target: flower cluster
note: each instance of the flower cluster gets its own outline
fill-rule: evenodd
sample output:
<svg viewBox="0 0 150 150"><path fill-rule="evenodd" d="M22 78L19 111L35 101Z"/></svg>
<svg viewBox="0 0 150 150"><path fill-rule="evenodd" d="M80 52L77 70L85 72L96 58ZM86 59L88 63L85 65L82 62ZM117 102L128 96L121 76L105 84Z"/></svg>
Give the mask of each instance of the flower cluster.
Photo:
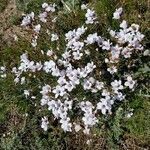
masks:
<svg viewBox="0 0 150 150"><path fill-rule="evenodd" d="M42 69L42 65L41 62L37 62L35 63L34 61L30 61L28 58L27 53L25 53L20 56L20 60L21 62L19 67L18 68L14 67L13 66L12 73L14 73L16 77L15 76L14 82L17 83L20 81L22 85L23 84L25 83L25 78L23 75L20 79L20 76L25 72L29 72L27 71L33 72L40 71Z"/></svg>
<svg viewBox="0 0 150 150"><path fill-rule="evenodd" d="M22 21L21 26L26 26L30 24L31 24L31 23L34 19L34 12L31 12L31 13L24 16Z"/></svg>
<svg viewBox="0 0 150 150"><path fill-rule="evenodd" d="M56 8L55 2L52 6L52 4L48 5L47 3L43 3L42 6L42 8L45 10L43 12L39 14L39 17L40 21L44 23L47 22L48 13L51 12L55 12L55 6Z"/></svg>
<svg viewBox="0 0 150 150"><path fill-rule="evenodd" d="M6 67L5 66L1 66L0 69L0 77L2 78L6 78L7 74L6 73Z"/></svg>
<svg viewBox="0 0 150 150"><path fill-rule="evenodd" d="M84 113L84 117L82 119L83 123L84 121L85 129L82 131L86 134L89 134L90 129L88 128L94 126L98 121L98 120L95 116L95 112L93 112L94 107L91 102L87 101L86 102L82 101L80 104L80 107L81 109Z"/></svg>
<svg viewBox="0 0 150 150"><path fill-rule="evenodd" d="M120 15L122 14L123 9L121 7L117 9L116 10L113 15L113 19L120 19Z"/></svg>
<svg viewBox="0 0 150 150"><path fill-rule="evenodd" d="M55 85L45 84L41 85L41 106L46 107L53 114L54 118L59 120L61 127L64 131L73 131L73 127L76 132L82 129L85 134L89 134L90 130L98 121L98 116L101 114L106 115L112 113L112 109L117 102L125 99L127 93L124 91L133 89L134 91L136 83L133 76L126 71L123 72L121 78L118 74L120 73L120 63L124 60L128 60L132 59L132 54L143 50L143 45L142 47L141 42L145 36L139 31L139 25L135 24L129 26L125 20L121 21L119 29L115 31L108 28L109 37L103 37L96 32L92 33L89 33L89 24L96 23L96 14L94 10L89 9L87 5L82 5L81 10L86 11L85 18L86 20L84 25L82 24L78 28L67 32L64 36L65 47L61 56L57 56L53 50L48 49L46 55L50 59L37 62L29 60L27 52L20 56L20 65L11 69L15 76L14 82L17 83L25 84L26 79L23 75L24 72L29 73L43 72L50 76L56 77L57 81ZM42 5L43 12L39 14L39 20L42 22L34 26L34 37L31 42L31 46L35 47L38 45L37 41L43 23L46 23L48 18L48 13L54 13L56 5L44 3ZM31 24L34 19L34 12L24 17L21 25L24 26ZM57 32L51 31L48 36L50 35L50 43L59 42L60 36ZM42 119L41 127L46 131L49 123L48 119L45 115ZM73 115L82 114L82 121L78 120L77 122L71 118L70 112L74 113L74 111L77 113ZM113 19L120 19L123 9L119 7L113 15ZM84 98L80 98L74 93L78 87L82 88L84 96ZM105 58L96 59L92 57L94 53L99 55L101 53L105 54ZM90 92L90 95L95 95L95 99L91 99L85 95ZM25 89L24 93L27 98L30 94L29 91ZM109 74L109 78L105 77L105 73ZM104 64L107 67L100 66L100 64ZM53 17L57 20L57 15ZM55 20L51 22L55 24ZM84 125L83 129L80 125Z"/></svg>
<svg viewBox="0 0 150 150"><path fill-rule="evenodd" d="M89 24L93 24L96 19L95 13L96 12L89 9L87 9L87 11L85 15L86 19L86 22L84 23Z"/></svg>

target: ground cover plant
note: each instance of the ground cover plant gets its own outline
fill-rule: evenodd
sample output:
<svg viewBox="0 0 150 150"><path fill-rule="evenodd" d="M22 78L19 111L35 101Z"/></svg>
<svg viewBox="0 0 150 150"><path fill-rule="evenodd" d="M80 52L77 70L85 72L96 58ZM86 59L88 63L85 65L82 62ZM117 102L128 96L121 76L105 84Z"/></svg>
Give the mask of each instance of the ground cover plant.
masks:
<svg viewBox="0 0 150 150"><path fill-rule="evenodd" d="M10 3L14 14L8 14L9 8L6 3L2 4L2 11L7 13L7 24L5 17L2 16L1 39L1 68L0 72L1 92L1 102L0 106L1 110L0 116L1 138L1 149L106 149L149 149L150 136L149 115L149 32L149 5L148 1L135 1L125 0L124 2L118 1L52 1L30 0L18 1L12 0Z"/></svg>

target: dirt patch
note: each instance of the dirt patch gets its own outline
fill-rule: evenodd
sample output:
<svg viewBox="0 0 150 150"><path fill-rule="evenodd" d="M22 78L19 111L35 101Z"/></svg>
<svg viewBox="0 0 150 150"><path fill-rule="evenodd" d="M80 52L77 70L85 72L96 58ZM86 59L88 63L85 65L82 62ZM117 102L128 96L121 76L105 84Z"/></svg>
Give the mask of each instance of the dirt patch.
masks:
<svg viewBox="0 0 150 150"><path fill-rule="evenodd" d="M148 143L150 142L148 138L146 141L145 141L141 139L137 139L134 135L134 138L133 136L125 135L123 141L122 141L120 149L123 150L149 150L149 148L150 148Z"/></svg>
<svg viewBox="0 0 150 150"><path fill-rule="evenodd" d="M17 15L16 2L15 0L10 0L10 1L3 12L0 13L0 34L2 34L8 27L10 20L11 16L13 15Z"/></svg>
<svg viewBox="0 0 150 150"><path fill-rule="evenodd" d="M21 25L15 25L12 23L12 19L14 16L20 18L21 18L21 14L24 13L19 11L18 12L16 4L16 0L10 0L4 11L0 13L0 34L2 37L2 41L3 39L6 43L10 44L16 40L17 36L20 37L22 37L29 41L31 40L32 36L33 35L28 35L30 34L26 31L22 30L23 29L19 26Z"/></svg>

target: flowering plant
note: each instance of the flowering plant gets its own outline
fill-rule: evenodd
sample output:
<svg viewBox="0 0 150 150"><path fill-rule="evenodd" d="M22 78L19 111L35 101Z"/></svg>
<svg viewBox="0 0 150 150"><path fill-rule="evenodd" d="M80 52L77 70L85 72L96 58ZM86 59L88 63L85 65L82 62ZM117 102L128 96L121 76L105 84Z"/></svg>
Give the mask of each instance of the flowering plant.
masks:
<svg viewBox="0 0 150 150"><path fill-rule="evenodd" d="M134 73L133 69L135 65L135 61L138 57L140 53L143 53L143 47L141 43L144 37L144 36L140 31L139 25L135 24L128 25L127 21L121 19L123 12L123 8L116 9L112 17L114 20L118 20L119 24L119 29L114 30L110 28L107 29L108 35L104 37L102 34L92 30L92 26L97 26L98 28L99 23L96 12L87 5L82 5L81 10L85 17L78 27L67 32L63 35L57 33L58 18L57 7L55 4L42 3L42 11L37 18L33 12L24 16L21 25L24 28L28 30L32 29L33 37L31 41L31 44L35 52L38 48L38 42L40 42L40 38L42 31L42 26L44 30L46 25L46 36L50 37L49 38L50 47L40 50L42 59L38 61L34 60L34 56L30 57L27 51L20 56L20 63L18 67L13 67L12 72L15 76L14 83L26 84L29 79L27 76L32 77L38 80L38 86L40 89L36 96L31 88L23 90L26 98L38 99L40 97L40 103L43 108L49 110L54 117L54 119L58 119L63 130L70 132L74 130L77 132L82 129L85 134L89 134L91 128L99 122L99 117L103 115L105 116L110 115L113 113L112 109L118 104L123 101L135 90L137 83L136 79L134 79ZM50 123L49 117L48 115L41 118L41 126L46 132ZM40 77L46 75L53 80L53 83L42 81ZM47 26L48 22L51 26ZM83 93L81 97L79 93Z"/></svg>

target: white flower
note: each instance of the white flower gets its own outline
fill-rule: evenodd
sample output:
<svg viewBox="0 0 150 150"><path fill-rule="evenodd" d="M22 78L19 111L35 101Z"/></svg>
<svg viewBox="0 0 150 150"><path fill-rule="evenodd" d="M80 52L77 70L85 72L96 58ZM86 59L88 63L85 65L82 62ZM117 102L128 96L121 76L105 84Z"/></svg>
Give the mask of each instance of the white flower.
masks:
<svg viewBox="0 0 150 150"><path fill-rule="evenodd" d="M131 118L133 115L133 109L132 109L126 114L126 118Z"/></svg>
<svg viewBox="0 0 150 150"><path fill-rule="evenodd" d="M74 126L75 129L75 132L79 132L82 128L79 124L74 123L75 128Z"/></svg>
<svg viewBox="0 0 150 150"><path fill-rule="evenodd" d="M13 35L14 41L18 41L18 36L15 34Z"/></svg>
<svg viewBox="0 0 150 150"><path fill-rule="evenodd" d="M66 100L65 99L64 106L65 107L70 110L72 109L73 101L71 99L70 101Z"/></svg>
<svg viewBox="0 0 150 150"><path fill-rule="evenodd" d="M57 41L59 39L57 34L51 34L51 41Z"/></svg>
<svg viewBox="0 0 150 150"><path fill-rule="evenodd" d="M59 77L60 78L56 81L60 84L59 85L63 86L61 85L63 85L67 82L64 76L63 76Z"/></svg>
<svg viewBox="0 0 150 150"><path fill-rule="evenodd" d="M55 100L50 100L50 101L49 100L47 104L48 104L48 110L52 110L53 113L55 115L55 117L58 115L58 112L57 112L57 115L54 112L56 112L56 110L58 110L58 107L61 107L61 104L60 105L58 101L55 101ZM59 106L58 105L59 105Z"/></svg>
<svg viewBox="0 0 150 150"><path fill-rule="evenodd" d="M81 110L85 112L86 114L86 112L90 114L92 113L92 109L94 108L91 102L87 101L83 101L79 103Z"/></svg>
<svg viewBox="0 0 150 150"><path fill-rule="evenodd" d="M88 140L86 142L87 145L90 145L92 141L92 139Z"/></svg>
<svg viewBox="0 0 150 150"><path fill-rule="evenodd" d="M109 74L113 74L117 72L117 70L116 66L112 66L109 68L107 68L107 71L111 73Z"/></svg>
<svg viewBox="0 0 150 150"><path fill-rule="evenodd" d="M113 37L115 37L116 33L115 31L111 30L110 29L109 34Z"/></svg>
<svg viewBox="0 0 150 150"><path fill-rule="evenodd" d="M119 90L122 90L123 88L123 84L122 86L121 80L113 80L115 81L111 82L112 89L116 92Z"/></svg>
<svg viewBox="0 0 150 150"><path fill-rule="evenodd" d="M56 77L60 76L60 70L56 67L54 68L52 68L52 76L56 76Z"/></svg>
<svg viewBox="0 0 150 150"><path fill-rule="evenodd" d="M47 12L44 12L39 14L40 21L44 22L43 23L47 22L46 16L47 18Z"/></svg>
<svg viewBox="0 0 150 150"><path fill-rule="evenodd" d="M74 82L70 82L72 81L68 82L67 82L65 86L65 89L70 92L75 88L75 86Z"/></svg>
<svg viewBox="0 0 150 150"><path fill-rule="evenodd" d="M90 63L88 63L86 67L87 72L89 73L93 71L93 69L97 68L96 67L96 64L95 66L93 62Z"/></svg>
<svg viewBox="0 0 150 150"><path fill-rule="evenodd" d="M90 133L90 129L86 127L85 128L83 131L84 134L88 135Z"/></svg>
<svg viewBox="0 0 150 150"><path fill-rule="evenodd" d="M56 17L51 20L53 21L51 22L56 23L57 19L57 17Z"/></svg>
<svg viewBox="0 0 150 150"><path fill-rule="evenodd" d="M41 129L42 127L44 131L47 131L49 122L48 123L48 118L44 116L42 119Z"/></svg>
<svg viewBox="0 0 150 150"><path fill-rule="evenodd" d="M73 31L69 31L69 32L65 34L66 40L70 41L70 40L74 38L75 34L75 30Z"/></svg>
<svg viewBox="0 0 150 150"><path fill-rule="evenodd" d="M111 48L111 56L112 54L111 58L112 60L116 60L119 59L121 49L123 48L121 47L120 47L117 45L113 46Z"/></svg>
<svg viewBox="0 0 150 150"><path fill-rule="evenodd" d="M124 19L120 25L121 28L126 29L127 27L127 23Z"/></svg>
<svg viewBox="0 0 150 150"><path fill-rule="evenodd" d="M47 104L48 103L48 99L46 99L45 97L41 99L41 106L43 106Z"/></svg>
<svg viewBox="0 0 150 150"><path fill-rule="evenodd" d="M133 116L133 112L131 112L126 115L127 118L131 118Z"/></svg>
<svg viewBox="0 0 150 150"><path fill-rule="evenodd" d="M109 97L110 96L110 92L109 92L105 89L103 89L102 94L102 96Z"/></svg>
<svg viewBox="0 0 150 150"><path fill-rule="evenodd" d="M37 45L37 39L35 38L36 39L32 39L31 45L34 47L38 46Z"/></svg>
<svg viewBox="0 0 150 150"><path fill-rule="evenodd" d="M42 69L43 65L42 66L41 62L37 62L35 66L38 72L39 71Z"/></svg>
<svg viewBox="0 0 150 150"><path fill-rule="evenodd" d="M124 48L123 49L121 53L125 58L130 58L131 57L132 51L134 49L126 47Z"/></svg>
<svg viewBox="0 0 150 150"><path fill-rule="evenodd" d="M99 90L100 90L104 87L104 83L102 82L96 81L95 87Z"/></svg>
<svg viewBox="0 0 150 150"><path fill-rule="evenodd" d="M125 99L125 95L122 94L122 92L117 92L115 96L115 99L121 101Z"/></svg>
<svg viewBox="0 0 150 150"><path fill-rule="evenodd" d="M28 14L24 17L23 18L21 25L22 26L26 26L32 23L31 22L33 19L34 21L34 12L30 12L32 13Z"/></svg>
<svg viewBox="0 0 150 150"><path fill-rule="evenodd" d="M65 51L62 55L62 56L64 59L68 59L71 55L70 56L70 51Z"/></svg>
<svg viewBox="0 0 150 150"><path fill-rule="evenodd" d="M0 68L0 72L5 72L6 71L6 67L5 66L1 66Z"/></svg>
<svg viewBox="0 0 150 150"><path fill-rule="evenodd" d="M81 8L82 10L86 10L87 9L87 5L83 4L82 3Z"/></svg>
<svg viewBox="0 0 150 150"><path fill-rule="evenodd" d="M56 3L55 5L55 2L52 6L52 3L51 5L47 5L47 7L45 4L46 8L45 6L45 11L49 12L52 11L50 12L55 12Z"/></svg>
<svg viewBox="0 0 150 150"><path fill-rule="evenodd" d="M97 33L93 33L95 34L89 34L86 40L84 41L88 44L86 45L92 44L99 41L99 37L98 37Z"/></svg>
<svg viewBox="0 0 150 150"><path fill-rule="evenodd" d="M85 50L85 54L88 55L90 55L90 51L89 50Z"/></svg>
<svg viewBox="0 0 150 150"><path fill-rule="evenodd" d="M64 87L57 85L53 91L51 91L55 94L55 98L57 98L58 96L62 96L61 97L65 95L63 94L66 94Z"/></svg>
<svg viewBox="0 0 150 150"><path fill-rule="evenodd" d="M89 9L87 9L87 11L85 15L86 19L86 22L84 23L89 24L93 24L96 18L95 15L96 17L95 13L96 12Z"/></svg>
<svg viewBox="0 0 150 150"><path fill-rule="evenodd" d="M88 80L92 85L93 83L94 85L95 81L94 77L89 77Z"/></svg>
<svg viewBox="0 0 150 150"><path fill-rule="evenodd" d="M80 74L80 78L85 78L88 74L88 72L86 68L79 68L77 69L78 71L79 76Z"/></svg>
<svg viewBox="0 0 150 150"><path fill-rule="evenodd" d="M68 121L70 121L70 118L66 117L67 118L62 118L60 121L61 125L61 128L66 132L67 131L71 132L72 131L71 127L72 129L72 124Z"/></svg>
<svg viewBox="0 0 150 150"><path fill-rule="evenodd" d="M136 31L138 31L140 26L138 24L134 24L134 23L130 26Z"/></svg>
<svg viewBox="0 0 150 150"><path fill-rule="evenodd" d="M109 40L107 41L103 41L102 45L102 49L105 50L110 50L111 44Z"/></svg>
<svg viewBox="0 0 150 150"><path fill-rule="evenodd" d="M95 125L98 121L94 114L91 114L85 113L83 118L82 119L83 123L84 121L85 126L91 127Z"/></svg>
<svg viewBox="0 0 150 150"><path fill-rule="evenodd" d="M50 12L50 11L54 12L55 10L56 9L50 6L47 6L45 9L46 12Z"/></svg>
<svg viewBox="0 0 150 150"><path fill-rule="evenodd" d="M107 99L101 98L101 100L98 104L97 102L97 110L101 110L102 114L106 115L107 112L109 112L110 114L111 110L111 105L110 101L109 103L110 99Z"/></svg>
<svg viewBox="0 0 150 150"><path fill-rule="evenodd" d="M43 70L47 73L52 71L53 67L54 69L56 65L54 61L50 60L51 61L46 61L44 64Z"/></svg>
<svg viewBox="0 0 150 150"><path fill-rule="evenodd" d="M79 52L81 51L77 51L72 53L74 57L75 60L80 60L83 55L84 54Z"/></svg>
<svg viewBox="0 0 150 150"><path fill-rule="evenodd" d="M120 19L120 15L122 14L123 9L121 8L120 8L116 9L116 10L113 14L113 19Z"/></svg>
<svg viewBox="0 0 150 150"><path fill-rule="evenodd" d="M52 56L53 55L53 51L52 50L48 50L46 54L48 56Z"/></svg>
<svg viewBox="0 0 150 150"><path fill-rule="evenodd" d="M83 35L87 29L87 27L83 28L85 27L83 26L79 28L78 27L75 33L76 39L79 39L81 35Z"/></svg>
<svg viewBox="0 0 150 150"><path fill-rule="evenodd" d="M48 4L47 3L43 3L42 6L42 8L46 9L44 8L48 7Z"/></svg>
<svg viewBox="0 0 150 150"><path fill-rule="evenodd" d="M144 51L143 55L146 56L150 56L150 49L149 51L148 49Z"/></svg>
<svg viewBox="0 0 150 150"><path fill-rule="evenodd" d="M19 78L17 76L14 80L15 83L18 83L19 82Z"/></svg>
<svg viewBox="0 0 150 150"><path fill-rule="evenodd" d="M24 90L24 94L26 98L30 95L30 94L29 90Z"/></svg>
<svg viewBox="0 0 150 150"><path fill-rule="evenodd" d="M127 80L124 85L130 88L131 89L133 89L135 84L135 82L130 75L129 77L128 75Z"/></svg>
<svg viewBox="0 0 150 150"><path fill-rule="evenodd" d="M51 86L47 84L46 85L42 87L42 91L39 92L43 95L46 95L51 92Z"/></svg>
<svg viewBox="0 0 150 150"><path fill-rule="evenodd" d="M7 76L7 74L5 73L1 75L2 78L6 78Z"/></svg>
<svg viewBox="0 0 150 150"><path fill-rule="evenodd" d="M90 81L86 80L85 80L83 84L84 91L85 90L86 90L89 89L87 90L91 89L92 83Z"/></svg>
<svg viewBox="0 0 150 150"><path fill-rule="evenodd" d="M39 24L35 26L34 31L37 33L39 33L41 28L41 25Z"/></svg>
<svg viewBox="0 0 150 150"><path fill-rule="evenodd" d="M25 77L22 77L21 80L21 84L24 84L25 82Z"/></svg>
<svg viewBox="0 0 150 150"><path fill-rule="evenodd" d="M78 42L74 41L71 46L70 48L71 48L76 51L78 50L82 50L82 49L84 45L84 43L83 42L79 42L78 40Z"/></svg>
<svg viewBox="0 0 150 150"><path fill-rule="evenodd" d="M66 74L68 78L72 81L76 78L77 78L77 74L78 74L77 70L74 69L74 70L70 67L68 67L66 71Z"/></svg>
<svg viewBox="0 0 150 150"><path fill-rule="evenodd" d="M6 67L5 66L1 66L0 69L0 75L1 73L0 77L2 78L6 78L7 76L6 72L5 74L6 70Z"/></svg>
<svg viewBox="0 0 150 150"><path fill-rule="evenodd" d="M107 58L105 58L105 63L109 63L109 59Z"/></svg>

